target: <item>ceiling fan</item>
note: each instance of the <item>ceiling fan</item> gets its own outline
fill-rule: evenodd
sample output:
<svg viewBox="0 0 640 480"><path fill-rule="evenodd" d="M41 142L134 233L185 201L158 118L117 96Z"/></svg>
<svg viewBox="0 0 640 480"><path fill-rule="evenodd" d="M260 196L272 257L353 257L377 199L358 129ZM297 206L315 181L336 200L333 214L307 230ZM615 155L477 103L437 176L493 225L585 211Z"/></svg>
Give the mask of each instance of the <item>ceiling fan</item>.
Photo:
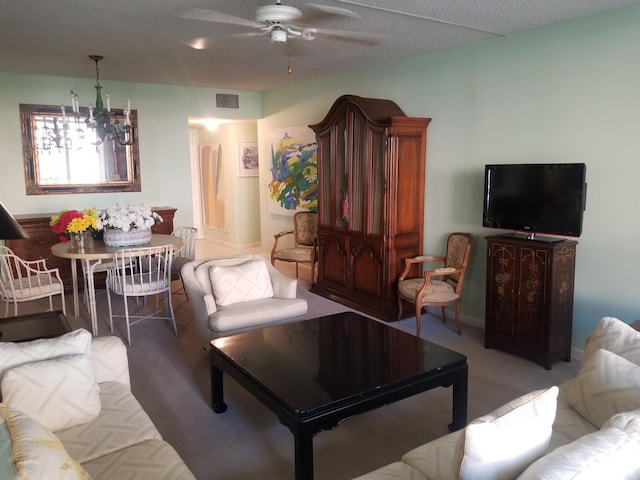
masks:
<svg viewBox="0 0 640 480"><path fill-rule="evenodd" d="M345 8L315 4L305 4L305 9L309 11L305 16L300 9L282 4L280 0L276 0L275 4L258 7L255 12L253 20L243 18L215 11L204 9L192 9L181 15L182 18L242 26L254 29L254 31L237 34L233 36L244 36L267 35L273 43L285 43L290 39L301 38L307 40L313 40L318 36L324 36L329 38L369 45L378 44L386 35L363 32L325 29L314 26L312 22L332 17L361 18L358 14ZM211 37L195 39L185 43L194 48L198 49L207 48Z"/></svg>

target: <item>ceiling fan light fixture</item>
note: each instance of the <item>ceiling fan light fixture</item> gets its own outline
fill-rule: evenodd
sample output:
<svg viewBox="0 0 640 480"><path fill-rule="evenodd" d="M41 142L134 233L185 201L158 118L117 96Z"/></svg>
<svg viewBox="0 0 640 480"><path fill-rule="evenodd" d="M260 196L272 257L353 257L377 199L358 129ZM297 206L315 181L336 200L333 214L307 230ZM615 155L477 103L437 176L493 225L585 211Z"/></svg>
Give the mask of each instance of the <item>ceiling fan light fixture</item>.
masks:
<svg viewBox="0 0 640 480"><path fill-rule="evenodd" d="M286 43L287 39L287 33L286 31L279 28L274 28L271 32L270 34L270 38L272 43Z"/></svg>

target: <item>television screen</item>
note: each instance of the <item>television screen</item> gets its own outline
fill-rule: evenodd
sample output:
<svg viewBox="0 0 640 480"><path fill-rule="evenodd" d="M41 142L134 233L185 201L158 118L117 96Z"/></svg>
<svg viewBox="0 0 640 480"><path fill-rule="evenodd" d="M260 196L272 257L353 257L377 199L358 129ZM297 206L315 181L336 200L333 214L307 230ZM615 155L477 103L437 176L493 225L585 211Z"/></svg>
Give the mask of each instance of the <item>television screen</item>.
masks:
<svg viewBox="0 0 640 480"><path fill-rule="evenodd" d="M581 236L583 215L586 203L586 165L582 163L565 163L563 164L494 164L485 166L483 220L483 227L513 230L530 234L542 233L546 234L577 237Z"/></svg>

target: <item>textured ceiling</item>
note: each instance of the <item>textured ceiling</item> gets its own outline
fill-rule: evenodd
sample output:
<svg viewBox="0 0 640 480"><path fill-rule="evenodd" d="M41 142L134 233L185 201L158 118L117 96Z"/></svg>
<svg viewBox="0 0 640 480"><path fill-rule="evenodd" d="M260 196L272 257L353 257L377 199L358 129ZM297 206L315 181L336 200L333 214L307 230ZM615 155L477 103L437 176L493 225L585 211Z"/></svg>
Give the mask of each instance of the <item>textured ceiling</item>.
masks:
<svg viewBox="0 0 640 480"><path fill-rule="evenodd" d="M207 9L252 20L257 7L272 3L265 0L0 0L0 71L7 72L95 78L95 67L87 55L96 54L106 57L100 64L100 79L200 86L261 91L413 55L475 42L636 3L629 0L437 0L312 0L317 4L348 9L359 16L354 18L342 16L316 20L312 25L320 28L380 34L380 42L372 46L320 36L314 40L293 39L284 44L270 43L268 36L239 36L235 34L255 31L251 27L202 21L181 17L191 9ZM185 43L199 37L209 37L210 47L202 50L192 49ZM282 1L307 13L306 3L299 0Z"/></svg>

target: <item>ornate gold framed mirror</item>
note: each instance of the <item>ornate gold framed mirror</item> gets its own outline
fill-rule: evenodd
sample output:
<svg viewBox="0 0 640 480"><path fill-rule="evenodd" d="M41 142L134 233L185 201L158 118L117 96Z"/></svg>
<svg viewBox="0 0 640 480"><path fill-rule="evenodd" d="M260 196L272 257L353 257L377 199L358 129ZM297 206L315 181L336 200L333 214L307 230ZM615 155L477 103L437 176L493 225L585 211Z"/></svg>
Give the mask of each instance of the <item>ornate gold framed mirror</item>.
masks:
<svg viewBox="0 0 640 480"><path fill-rule="evenodd" d="M138 141L122 143L117 136L106 135L102 138L95 128L90 128L85 120L91 116L89 109L80 106L76 116L72 107L20 104L21 124L26 190L27 195L36 195L80 193L131 192L141 191ZM131 132L137 132L137 111L132 109L127 116L123 110L111 109L110 114L116 125L128 125Z"/></svg>

